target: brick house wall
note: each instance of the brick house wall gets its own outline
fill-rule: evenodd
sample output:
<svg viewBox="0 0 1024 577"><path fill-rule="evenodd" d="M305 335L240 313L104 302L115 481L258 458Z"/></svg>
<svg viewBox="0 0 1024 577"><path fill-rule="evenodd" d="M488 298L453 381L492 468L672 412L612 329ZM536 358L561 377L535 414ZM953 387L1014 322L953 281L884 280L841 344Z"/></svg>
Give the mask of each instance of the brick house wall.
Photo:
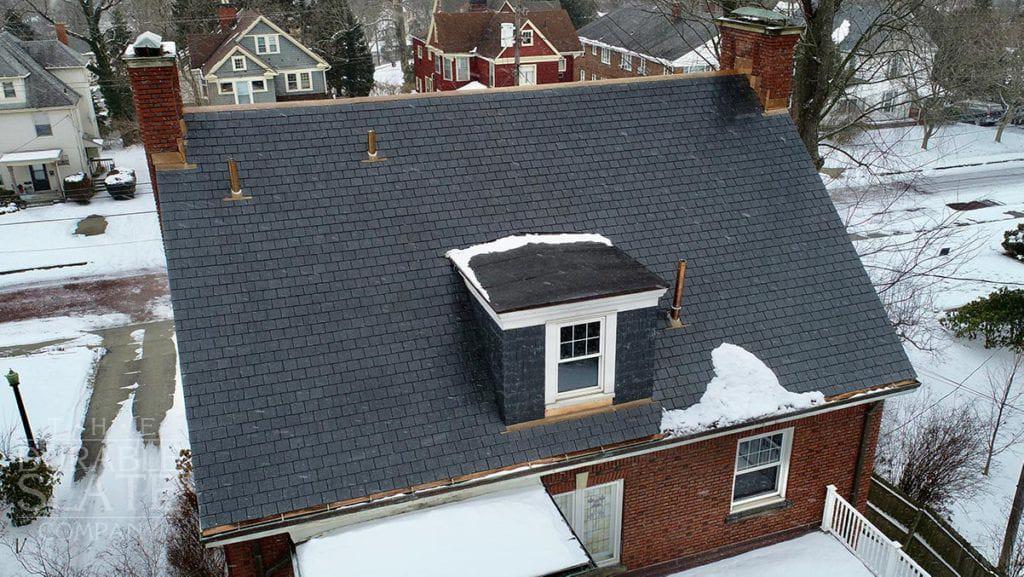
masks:
<svg viewBox="0 0 1024 577"><path fill-rule="evenodd" d="M666 564L645 573L653 575L676 571L786 539L820 525L827 485L834 483L843 497L850 497L860 446L860 437L868 404L768 427L542 477L542 481L551 494L574 491L577 473L589 472L587 486L623 479L621 563L631 570ZM730 517L733 474L738 441L744 437L794 427L786 498L788 506L741 518ZM869 421L869 454L864 456L865 468L861 476L857 507L864 511L882 410L875 410Z"/></svg>
<svg viewBox="0 0 1024 577"><path fill-rule="evenodd" d="M288 534L271 536L251 541L231 544L224 547L224 551L228 577L294 577L291 555L292 545Z"/></svg>
<svg viewBox="0 0 1024 577"><path fill-rule="evenodd" d="M660 75L665 74L666 67L660 63L652 60L647 60L647 69L646 74L642 75L637 72L639 57L634 55L632 70L627 71L621 68L622 53L610 49L610 64L601 63L601 49L597 48L597 56L593 52L593 45L585 43L583 54L579 59L578 68L585 72L587 81L593 80L595 73L599 79L617 78L628 78ZM577 71L575 79L579 80Z"/></svg>

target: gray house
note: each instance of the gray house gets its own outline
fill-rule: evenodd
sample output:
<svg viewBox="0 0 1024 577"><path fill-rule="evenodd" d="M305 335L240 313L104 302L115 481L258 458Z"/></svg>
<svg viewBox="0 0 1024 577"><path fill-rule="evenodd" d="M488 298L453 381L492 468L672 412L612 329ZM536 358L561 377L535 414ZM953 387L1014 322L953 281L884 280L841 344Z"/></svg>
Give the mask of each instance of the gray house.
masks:
<svg viewBox="0 0 1024 577"><path fill-rule="evenodd" d="M223 3L217 6L221 31L211 34L190 35L188 41L191 72L205 104L246 104L327 98L329 93L324 72L330 68L325 60L257 11L249 9L238 11L231 4Z"/></svg>

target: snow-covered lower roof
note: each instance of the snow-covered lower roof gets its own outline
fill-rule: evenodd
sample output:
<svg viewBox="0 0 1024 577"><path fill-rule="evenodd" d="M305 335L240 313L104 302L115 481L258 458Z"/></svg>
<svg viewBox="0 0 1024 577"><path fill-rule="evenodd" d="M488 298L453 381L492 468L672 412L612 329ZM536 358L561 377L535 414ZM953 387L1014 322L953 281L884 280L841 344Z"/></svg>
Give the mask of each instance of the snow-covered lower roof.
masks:
<svg viewBox="0 0 1024 577"><path fill-rule="evenodd" d="M477 81L472 81L461 87L457 88L457 90L474 90L487 89L487 86Z"/></svg>
<svg viewBox="0 0 1024 577"><path fill-rule="evenodd" d="M670 577L787 577L808 576L851 577L873 577L871 571L837 539L827 533L813 532L801 537L752 551L686 571L670 575Z"/></svg>
<svg viewBox="0 0 1024 577"><path fill-rule="evenodd" d="M48 149L44 150L7 153L0 156L0 164L6 165L31 164L41 162L52 162L58 160L61 155L61 149Z"/></svg>
<svg viewBox="0 0 1024 577"><path fill-rule="evenodd" d="M487 575L491 577L538 577L590 564L590 559L548 494L538 480L525 487L500 491L468 499L353 525L317 537L296 546L299 573L304 577L332 577L338 575L372 575L376 577L444 577L468 575Z"/></svg>

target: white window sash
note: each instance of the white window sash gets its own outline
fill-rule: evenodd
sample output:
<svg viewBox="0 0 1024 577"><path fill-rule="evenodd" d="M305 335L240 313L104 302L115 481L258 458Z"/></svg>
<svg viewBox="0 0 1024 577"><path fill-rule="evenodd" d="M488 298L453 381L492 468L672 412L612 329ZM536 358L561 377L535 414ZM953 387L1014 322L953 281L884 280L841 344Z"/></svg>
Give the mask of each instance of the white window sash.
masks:
<svg viewBox="0 0 1024 577"><path fill-rule="evenodd" d="M453 75L452 72L453 65L452 58L445 57L443 63L443 80L451 80Z"/></svg>
<svg viewBox="0 0 1024 577"><path fill-rule="evenodd" d="M579 318L563 319L546 323L545 331L545 404L549 406L590 396L614 394L617 315L614 311L603 314ZM601 322L600 333L599 353L565 360L565 362L587 358L599 357L598 374L598 384L593 387L564 392L558 392L558 368L563 362L560 358L560 348L561 342L560 331L562 327L588 323L589 322Z"/></svg>
<svg viewBox="0 0 1024 577"><path fill-rule="evenodd" d="M524 46L533 46L533 41L534 35L533 31L525 28L522 32L521 44Z"/></svg>
<svg viewBox="0 0 1024 577"><path fill-rule="evenodd" d="M733 474L731 512L741 511L785 500L793 437L793 428L788 428L743 438L737 441L733 464ZM760 465L742 470L738 470L739 453L741 445L746 442L777 435L782 433L782 443L779 461L770 464ZM776 477L776 489L770 493L737 499L735 498L736 480L738 476L758 471L777 467L779 471Z"/></svg>
<svg viewBox="0 0 1024 577"><path fill-rule="evenodd" d="M602 46L601 51L601 64L610 64L611 60L611 50Z"/></svg>
<svg viewBox="0 0 1024 577"><path fill-rule="evenodd" d="M232 71L246 71L247 67L246 59L242 56L232 56ZM237 65L241 61L241 66Z"/></svg>
<svg viewBox="0 0 1024 577"><path fill-rule="evenodd" d="M469 59L466 57L457 57L455 67L456 77L456 81L465 81L469 80L470 74L470 70Z"/></svg>
<svg viewBox="0 0 1024 577"><path fill-rule="evenodd" d="M565 72L567 69L567 62L565 58L564 57L560 57L558 61L558 71L561 72Z"/></svg>

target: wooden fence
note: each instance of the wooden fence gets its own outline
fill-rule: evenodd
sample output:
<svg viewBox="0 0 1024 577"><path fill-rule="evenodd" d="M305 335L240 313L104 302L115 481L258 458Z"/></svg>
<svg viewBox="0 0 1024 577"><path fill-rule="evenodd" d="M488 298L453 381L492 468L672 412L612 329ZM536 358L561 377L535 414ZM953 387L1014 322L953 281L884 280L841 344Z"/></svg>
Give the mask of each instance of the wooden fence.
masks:
<svg viewBox="0 0 1024 577"><path fill-rule="evenodd" d="M874 475L869 492L867 518L890 538L902 544L904 551L933 577L1000 577L989 561L939 515L928 508L919 506L888 482ZM913 537L908 536L913 528Z"/></svg>

